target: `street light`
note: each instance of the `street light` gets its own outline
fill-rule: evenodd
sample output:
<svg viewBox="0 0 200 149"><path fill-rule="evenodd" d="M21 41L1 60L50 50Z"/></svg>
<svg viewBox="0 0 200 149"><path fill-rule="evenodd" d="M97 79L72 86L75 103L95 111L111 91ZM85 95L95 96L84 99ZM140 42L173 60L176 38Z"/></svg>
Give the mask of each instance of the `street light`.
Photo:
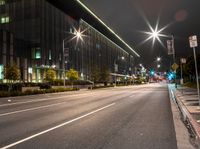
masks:
<svg viewBox="0 0 200 149"><path fill-rule="evenodd" d="M174 64L172 65L178 65L175 62L175 55L174 40L174 36L172 35L166 35L161 33L162 31L168 27L168 25L159 30L158 29L158 24L157 24L155 29L153 29L150 25L151 32L143 32L145 33L149 35L151 35L144 41L149 41L147 40L153 39L153 45L155 41L156 38L160 43L164 48L164 46L161 40L160 41L160 37L165 37L169 38L170 36L171 40L167 40L167 47L169 51L168 50L168 55L173 55L173 62ZM176 75L175 78L175 86L177 89L176 79ZM175 74L176 73L176 69L174 69ZM160 59L157 59L157 63L158 61Z"/></svg>
<svg viewBox="0 0 200 149"><path fill-rule="evenodd" d="M160 62L161 61L161 57L157 57L157 62Z"/></svg>
<svg viewBox="0 0 200 149"><path fill-rule="evenodd" d="M125 57L123 55L122 57L118 57L114 60L114 64L115 78L115 88L116 86L116 82L117 78L116 77L118 69L118 65L116 63L117 60L122 59L120 60L125 60Z"/></svg>
<svg viewBox="0 0 200 149"><path fill-rule="evenodd" d="M77 43L80 38L82 42L83 41L83 37L82 39L83 34L81 33L84 33L80 31L80 27L77 31L75 28L75 31L73 35L75 36L71 39L66 38L64 39L63 40L63 74L64 80L63 84L65 88L66 75L65 74L66 69L65 71L65 63L67 63L67 61L65 61L65 42L67 39L67 43L68 42L76 38L77 39Z"/></svg>

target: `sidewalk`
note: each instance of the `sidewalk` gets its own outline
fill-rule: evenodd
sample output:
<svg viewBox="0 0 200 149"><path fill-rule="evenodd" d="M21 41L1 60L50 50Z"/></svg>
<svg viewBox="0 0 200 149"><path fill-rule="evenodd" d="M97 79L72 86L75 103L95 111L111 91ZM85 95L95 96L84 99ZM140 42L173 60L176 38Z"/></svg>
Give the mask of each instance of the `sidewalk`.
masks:
<svg viewBox="0 0 200 149"><path fill-rule="evenodd" d="M200 108L197 94L197 90L191 88L178 86L178 87L176 90L173 84L169 85L169 90L172 97L172 98L178 107L181 113L183 121L184 121L191 132L192 135L194 135L193 142L197 148L200 148Z"/></svg>

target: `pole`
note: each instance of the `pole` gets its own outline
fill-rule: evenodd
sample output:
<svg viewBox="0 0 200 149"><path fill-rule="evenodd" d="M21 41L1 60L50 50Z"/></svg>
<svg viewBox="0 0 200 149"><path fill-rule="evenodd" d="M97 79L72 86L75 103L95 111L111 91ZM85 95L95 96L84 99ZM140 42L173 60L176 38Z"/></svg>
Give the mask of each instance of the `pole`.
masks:
<svg viewBox="0 0 200 149"><path fill-rule="evenodd" d="M175 53L174 40L174 36L172 34L172 42L173 56L173 61L175 64ZM176 70L174 70L175 74L175 88L177 88L177 84L176 75Z"/></svg>
<svg viewBox="0 0 200 149"><path fill-rule="evenodd" d="M173 61L175 64L175 53L174 40L174 36L172 34L172 42L173 54Z"/></svg>
<svg viewBox="0 0 200 149"><path fill-rule="evenodd" d="M196 57L195 47L193 47L194 58L195 64L196 75L197 89L198 94L199 104L200 106L200 96L199 87L198 74L197 64Z"/></svg>
<svg viewBox="0 0 200 149"><path fill-rule="evenodd" d="M115 78L115 88L117 86L116 83L116 78L117 80L116 75L116 58L114 61L114 66Z"/></svg>
<svg viewBox="0 0 200 149"><path fill-rule="evenodd" d="M183 65L181 61L181 85L183 82Z"/></svg>
<svg viewBox="0 0 200 149"><path fill-rule="evenodd" d="M182 95L183 93L183 64L181 59L181 65L180 63L181 67L181 79L180 83L182 88Z"/></svg>
<svg viewBox="0 0 200 149"><path fill-rule="evenodd" d="M64 79L63 84L65 88L65 62L64 49L64 45L65 47L64 42L66 40L63 40L63 77L64 77L63 81Z"/></svg>

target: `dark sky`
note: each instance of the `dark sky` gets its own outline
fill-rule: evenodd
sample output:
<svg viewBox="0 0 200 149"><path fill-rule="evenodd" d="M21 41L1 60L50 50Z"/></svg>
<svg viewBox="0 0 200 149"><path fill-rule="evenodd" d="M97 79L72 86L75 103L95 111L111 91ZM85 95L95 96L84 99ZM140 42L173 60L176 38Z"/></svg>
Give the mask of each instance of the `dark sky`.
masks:
<svg viewBox="0 0 200 149"><path fill-rule="evenodd" d="M87 6L109 26L140 54L141 56L140 62L144 64L148 68L155 66L155 60L157 56L161 56L162 60L163 68L169 68L170 62L170 56L167 55L167 50L160 45L157 40L152 48L152 40L143 44L140 44L149 36L140 31L150 31L150 30L144 18L146 17L149 22L154 29L156 24L159 17L159 28L161 28L168 24L172 24L161 33L171 35L172 33L175 37L175 48L177 56L177 64L179 57L185 57L193 54L191 49L189 47L188 37L193 34L197 35L200 40L200 0L82 0ZM167 38L162 37L161 39L166 47L166 42ZM197 53L200 49L200 48L197 48Z"/></svg>

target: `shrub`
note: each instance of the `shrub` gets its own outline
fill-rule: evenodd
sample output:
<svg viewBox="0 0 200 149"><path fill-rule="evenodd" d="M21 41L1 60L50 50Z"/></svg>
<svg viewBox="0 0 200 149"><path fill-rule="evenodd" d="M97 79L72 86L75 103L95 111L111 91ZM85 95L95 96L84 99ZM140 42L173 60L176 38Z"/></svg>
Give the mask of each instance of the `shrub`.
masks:
<svg viewBox="0 0 200 149"><path fill-rule="evenodd" d="M0 91L8 91L9 89L9 88L8 84L0 84Z"/></svg>
<svg viewBox="0 0 200 149"><path fill-rule="evenodd" d="M60 88L56 89L52 89L36 90L27 90L24 92L15 91L11 92L5 91L0 91L0 97L5 97L16 96L31 95L43 94L48 93L64 92L67 91L76 91L80 89L78 88Z"/></svg>
<svg viewBox="0 0 200 149"><path fill-rule="evenodd" d="M0 97L9 97L10 95L10 93L6 91L0 91Z"/></svg>
<svg viewBox="0 0 200 149"><path fill-rule="evenodd" d="M24 94L22 92L16 91L12 91L14 92L10 92L10 96L22 96Z"/></svg>
<svg viewBox="0 0 200 149"><path fill-rule="evenodd" d="M105 88L114 87L114 85L111 85L107 86L100 86L88 87L88 89L98 89Z"/></svg>
<svg viewBox="0 0 200 149"><path fill-rule="evenodd" d="M52 88L50 84L46 83L42 83L44 84L40 84L40 89L51 89Z"/></svg>
<svg viewBox="0 0 200 149"><path fill-rule="evenodd" d="M17 84L12 84L12 90L11 91L17 92L21 92L22 90L22 84L20 83L15 83Z"/></svg>

